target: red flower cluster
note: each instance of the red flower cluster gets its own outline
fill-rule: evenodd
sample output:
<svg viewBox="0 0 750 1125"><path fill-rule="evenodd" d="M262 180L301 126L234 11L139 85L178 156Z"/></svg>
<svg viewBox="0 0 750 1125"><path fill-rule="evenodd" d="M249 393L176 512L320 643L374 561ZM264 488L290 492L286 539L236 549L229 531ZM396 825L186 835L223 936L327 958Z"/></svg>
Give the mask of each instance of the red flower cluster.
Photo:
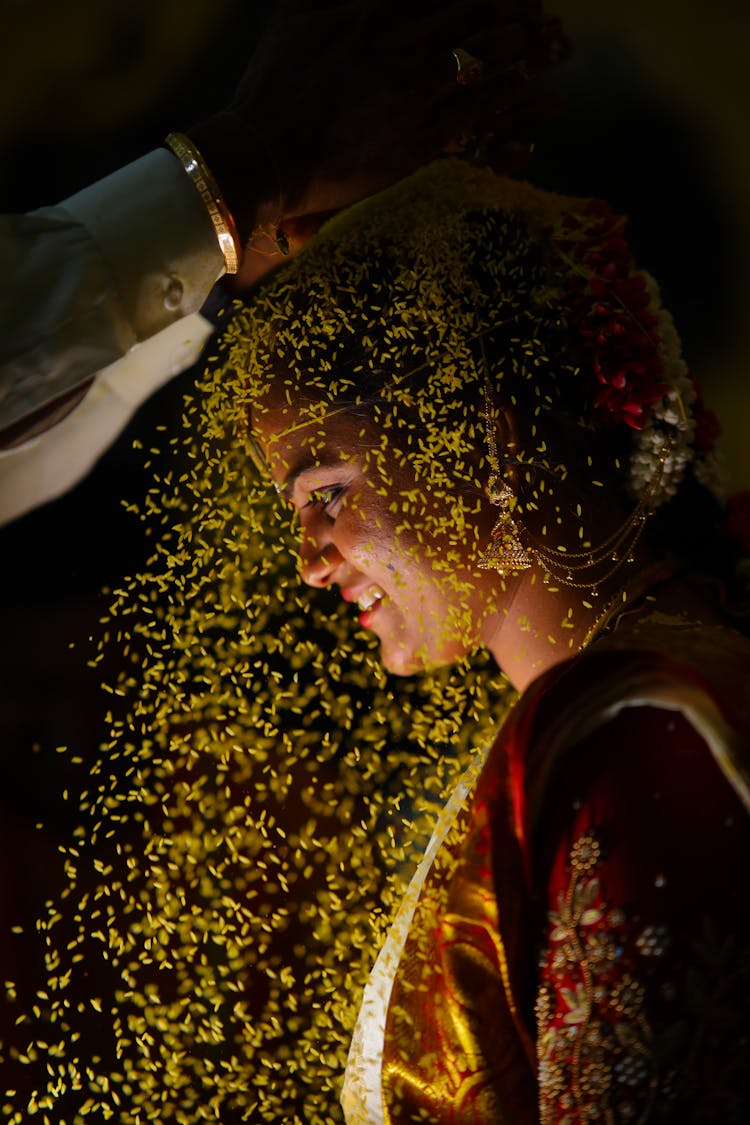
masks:
<svg viewBox="0 0 750 1125"><path fill-rule="evenodd" d="M555 245L569 265L570 306L573 312L572 323L581 337L572 357L583 369L595 372L600 389L594 400L594 417L600 424L612 426L622 422L636 430L644 429L645 408L663 398L670 388L663 380L663 363L660 356L656 317L649 310L650 298L644 277L636 272L628 246L622 235L623 220L614 215L606 204L591 200L582 214L565 216L555 235ZM582 287L580 282L581 273L588 277L588 284Z"/></svg>

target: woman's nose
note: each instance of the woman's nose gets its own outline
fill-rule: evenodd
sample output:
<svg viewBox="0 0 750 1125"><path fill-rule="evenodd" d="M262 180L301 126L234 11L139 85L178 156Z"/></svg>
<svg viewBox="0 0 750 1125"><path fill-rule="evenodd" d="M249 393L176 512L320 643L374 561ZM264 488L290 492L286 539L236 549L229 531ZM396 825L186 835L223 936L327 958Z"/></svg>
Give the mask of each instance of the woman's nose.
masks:
<svg viewBox="0 0 750 1125"><path fill-rule="evenodd" d="M332 582L334 573L343 560L335 545L327 538L315 535L312 529L303 527L301 536L300 553L301 560L300 573L302 580L307 584L314 587L325 587Z"/></svg>

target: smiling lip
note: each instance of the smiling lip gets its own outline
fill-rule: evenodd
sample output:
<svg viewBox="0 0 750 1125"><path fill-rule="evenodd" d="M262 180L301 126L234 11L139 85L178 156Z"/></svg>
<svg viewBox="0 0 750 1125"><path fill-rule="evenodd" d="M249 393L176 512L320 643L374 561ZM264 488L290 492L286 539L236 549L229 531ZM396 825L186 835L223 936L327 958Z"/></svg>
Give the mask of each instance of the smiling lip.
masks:
<svg viewBox="0 0 750 1125"><path fill-rule="evenodd" d="M368 627L373 617L385 595L385 591L375 583L371 583L363 587L345 587L341 589L342 597L349 602L355 602L360 610L359 620L363 627Z"/></svg>
<svg viewBox="0 0 750 1125"><path fill-rule="evenodd" d="M370 627L373 619L378 610L379 609L383 599L380 598L375 601L371 607L362 611L359 616L359 623L364 628Z"/></svg>
<svg viewBox="0 0 750 1125"><path fill-rule="evenodd" d="M360 610L369 610L374 604L385 596L385 591L376 583L371 583L365 586L355 587L344 587L341 591L342 597L349 602L356 602Z"/></svg>

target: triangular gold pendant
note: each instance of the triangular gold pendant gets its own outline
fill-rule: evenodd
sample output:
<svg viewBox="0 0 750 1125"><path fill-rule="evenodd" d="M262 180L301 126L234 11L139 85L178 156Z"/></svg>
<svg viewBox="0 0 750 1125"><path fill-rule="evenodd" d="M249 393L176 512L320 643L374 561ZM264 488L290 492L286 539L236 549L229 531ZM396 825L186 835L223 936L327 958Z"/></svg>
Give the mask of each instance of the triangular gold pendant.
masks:
<svg viewBox="0 0 750 1125"><path fill-rule="evenodd" d="M493 529L489 545L479 558L478 565L481 569L497 569L501 574L507 571L518 571L528 569L532 564L532 558L520 543L514 523L511 516L505 513L498 521Z"/></svg>

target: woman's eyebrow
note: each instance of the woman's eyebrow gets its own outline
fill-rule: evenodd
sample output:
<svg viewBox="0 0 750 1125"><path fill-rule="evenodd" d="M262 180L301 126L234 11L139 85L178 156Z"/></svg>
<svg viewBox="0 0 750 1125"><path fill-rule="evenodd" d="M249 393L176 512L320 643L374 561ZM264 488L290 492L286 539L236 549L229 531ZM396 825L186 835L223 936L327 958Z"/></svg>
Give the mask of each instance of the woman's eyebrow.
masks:
<svg viewBox="0 0 750 1125"><path fill-rule="evenodd" d="M341 458L327 457L323 459L306 456L293 468L278 488L279 495L286 500L290 500L293 492L294 486L300 476L313 469L323 470L340 467L342 463Z"/></svg>

